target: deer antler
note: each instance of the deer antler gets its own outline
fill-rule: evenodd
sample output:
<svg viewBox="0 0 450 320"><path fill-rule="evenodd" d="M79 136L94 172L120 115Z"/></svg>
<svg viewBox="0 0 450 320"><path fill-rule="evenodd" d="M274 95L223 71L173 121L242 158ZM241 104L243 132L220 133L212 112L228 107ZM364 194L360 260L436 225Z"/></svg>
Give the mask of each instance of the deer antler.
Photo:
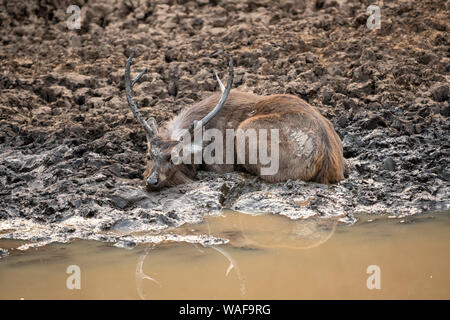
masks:
<svg viewBox="0 0 450 320"><path fill-rule="evenodd" d="M142 71L130 82L130 68L134 54L134 51L129 57L126 64L125 71L125 87L127 99L129 105L134 115L137 119L143 126L146 131L148 138L152 139L156 134L146 121L144 119L142 115L139 111L131 96L131 88L143 75L146 71L146 68Z"/></svg>
<svg viewBox="0 0 450 320"><path fill-rule="evenodd" d="M222 93L225 91L225 87L221 81L217 73L218 72L214 72L217 80L218 82Z"/></svg>
<svg viewBox="0 0 450 320"><path fill-rule="evenodd" d="M216 73L216 77L219 83L222 93L221 97L218 103L213 109L210 113L207 114L204 118L197 122L194 122L191 126L189 132L193 132L195 130L199 128L199 126L203 126L207 124L220 110L223 106L227 98L232 86L234 73L233 70L233 60L231 56L230 55L229 64L229 75L226 88L224 88L222 83Z"/></svg>

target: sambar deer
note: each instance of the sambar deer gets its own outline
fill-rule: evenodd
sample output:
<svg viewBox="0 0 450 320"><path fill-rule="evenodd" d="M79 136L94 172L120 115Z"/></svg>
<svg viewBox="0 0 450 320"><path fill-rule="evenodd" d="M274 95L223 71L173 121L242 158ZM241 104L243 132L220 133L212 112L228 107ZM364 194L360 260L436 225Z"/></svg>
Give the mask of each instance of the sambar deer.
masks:
<svg viewBox="0 0 450 320"><path fill-rule="evenodd" d="M295 180L312 181L325 184L335 183L344 179L345 162L343 156L342 142L330 122L312 106L296 96L285 94L263 96L232 90L233 74L233 62L231 56L229 63L229 74L226 88L215 74L222 92L214 94L189 108L184 109L175 117L159 129L154 118L149 118L146 122L131 97L131 87L143 76L145 69L135 78L130 80L130 68L134 54L131 54L127 61L125 69L125 86L128 103L134 115L143 126L146 132L148 146L144 178L148 189L152 191L192 181L199 169L221 173L244 170L269 182L281 182L290 179ZM275 174L261 175L261 162L249 163L247 157L236 152L234 164L212 164L174 163L172 156L174 149L182 143L182 131L192 133L196 130L214 128L222 132L224 137L226 129L244 130L279 129L279 169ZM230 141L224 138L223 145L226 149ZM246 150L251 147L246 140L245 144ZM193 153L197 148L191 148Z"/></svg>

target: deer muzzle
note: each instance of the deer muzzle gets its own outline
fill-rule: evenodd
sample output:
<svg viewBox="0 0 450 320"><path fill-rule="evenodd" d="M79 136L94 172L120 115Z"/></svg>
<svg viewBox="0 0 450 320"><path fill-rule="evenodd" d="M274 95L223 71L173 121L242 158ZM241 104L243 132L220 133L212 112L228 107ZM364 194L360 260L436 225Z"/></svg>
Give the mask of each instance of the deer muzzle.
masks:
<svg viewBox="0 0 450 320"><path fill-rule="evenodd" d="M158 188L160 182L158 176L156 172L154 172L146 179L146 183L147 187L152 188L150 189Z"/></svg>

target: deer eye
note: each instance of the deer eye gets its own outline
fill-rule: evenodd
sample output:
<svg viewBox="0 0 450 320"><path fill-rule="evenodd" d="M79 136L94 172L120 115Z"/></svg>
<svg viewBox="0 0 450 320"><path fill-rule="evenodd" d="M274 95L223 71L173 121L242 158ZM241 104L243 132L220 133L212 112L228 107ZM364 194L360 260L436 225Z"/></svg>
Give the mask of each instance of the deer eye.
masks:
<svg viewBox="0 0 450 320"><path fill-rule="evenodd" d="M151 157L151 155L146 155L146 158L149 162L152 158Z"/></svg>

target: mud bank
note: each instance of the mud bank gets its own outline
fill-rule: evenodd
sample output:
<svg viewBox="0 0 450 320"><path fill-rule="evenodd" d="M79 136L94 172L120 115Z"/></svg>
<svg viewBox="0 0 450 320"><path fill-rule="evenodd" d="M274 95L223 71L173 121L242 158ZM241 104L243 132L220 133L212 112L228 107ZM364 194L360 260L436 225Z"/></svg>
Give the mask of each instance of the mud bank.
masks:
<svg viewBox="0 0 450 320"><path fill-rule="evenodd" d="M123 1L82 1L8 1L1 5L0 90L0 237L28 240L41 244L78 238L117 242L120 246L131 246L138 242L159 242L175 236L164 234L167 228L201 221L204 215L217 213L225 207L244 212L270 212L296 219L312 216L339 217L342 222L352 223L363 213L399 216L450 209L449 192L450 167L449 116L449 1L391 2L382 4L381 29L372 31L366 27L368 1ZM234 88L260 94L290 93L305 99L332 121L344 144L344 154L350 166L348 179L330 187L297 181L270 185L246 174L236 173L221 176L201 172L197 182L156 193L145 193L141 181L144 165L145 135L126 104L123 80L125 60L132 51L137 51L133 71L149 70L134 90L135 99L145 117L154 116L161 124L181 110L218 90L213 71L217 70L223 78L226 73L226 54L232 54L236 64ZM81 7L81 30L68 30L66 9L72 3ZM186 241L222 243L225 239L194 237Z"/></svg>

